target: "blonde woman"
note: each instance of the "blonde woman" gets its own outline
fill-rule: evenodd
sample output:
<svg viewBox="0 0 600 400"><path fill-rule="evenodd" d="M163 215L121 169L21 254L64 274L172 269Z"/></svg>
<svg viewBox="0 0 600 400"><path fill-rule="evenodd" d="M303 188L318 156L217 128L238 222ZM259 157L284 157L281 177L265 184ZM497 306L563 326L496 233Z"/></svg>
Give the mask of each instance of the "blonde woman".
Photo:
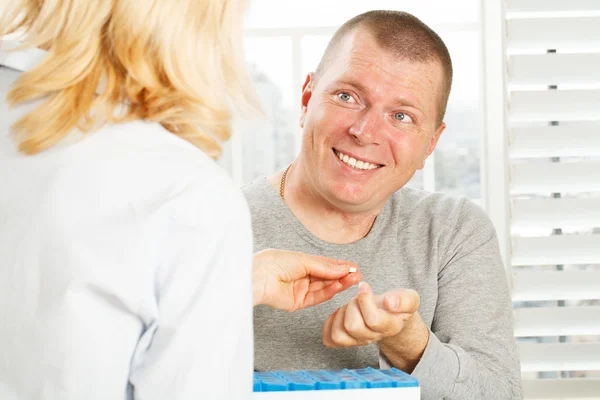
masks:
<svg viewBox="0 0 600 400"><path fill-rule="evenodd" d="M1 400L218 399L247 399L251 393L252 350L252 303L292 310L322 302L360 279L360 274L348 274L351 264L301 255L283 256L275 250L258 253L252 270L251 223L246 205L238 189L213 162L230 133L230 104L252 110L254 102L251 86L240 61L241 0L9 0L0 8L0 38L9 34L20 42L4 41L0 50L0 392Z"/></svg>

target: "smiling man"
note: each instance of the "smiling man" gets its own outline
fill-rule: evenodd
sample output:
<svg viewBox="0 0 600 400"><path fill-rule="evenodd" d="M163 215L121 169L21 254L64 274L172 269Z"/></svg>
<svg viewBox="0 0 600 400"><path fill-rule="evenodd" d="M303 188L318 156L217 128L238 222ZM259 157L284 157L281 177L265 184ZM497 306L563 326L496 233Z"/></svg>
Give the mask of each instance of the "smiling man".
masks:
<svg viewBox="0 0 600 400"><path fill-rule="evenodd" d="M364 280L353 294L351 289L318 306L291 313L261 307L255 308L255 369L332 369L394 366L414 375L420 381L423 399L522 399L519 364L514 337L510 296L493 226L483 211L467 200L404 187L417 170L422 168L444 130L443 119L452 81L452 64L446 47L438 35L411 14L392 11L373 11L355 17L342 26L333 37L315 73L309 75L303 87L300 126L304 129L301 153L289 168L271 177L255 181L244 188L253 216L255 251L271 247L354 261L360 266Z"/></svg>

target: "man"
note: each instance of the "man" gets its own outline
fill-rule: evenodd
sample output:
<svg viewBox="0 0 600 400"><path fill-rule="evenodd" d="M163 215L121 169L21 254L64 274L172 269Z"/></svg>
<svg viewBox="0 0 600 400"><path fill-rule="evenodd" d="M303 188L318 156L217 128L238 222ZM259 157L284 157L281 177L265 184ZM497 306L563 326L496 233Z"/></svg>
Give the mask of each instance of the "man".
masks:
<svg viewBox="0 0 600 400"><path fill-rule="evenodd" d="M414 375L421 383L423 399L522 399L519 364L514 337L510 296L493 226L483 211L467 200L403 187L433 151L445 127L443 119L452 81L452 67L447 48L437 34L412 15L394 11L373 11L355 17L342 26L333 37L315 73L309 74L303 87L300 126L304 129L301 153L291 166L274 176L251 183L244 188L253 216L255 251L272 247L355 261L365 278L356 292L347 290L325 303L290 314L263 307L255 307L255 369L331 369L394 366Z"/></svg>

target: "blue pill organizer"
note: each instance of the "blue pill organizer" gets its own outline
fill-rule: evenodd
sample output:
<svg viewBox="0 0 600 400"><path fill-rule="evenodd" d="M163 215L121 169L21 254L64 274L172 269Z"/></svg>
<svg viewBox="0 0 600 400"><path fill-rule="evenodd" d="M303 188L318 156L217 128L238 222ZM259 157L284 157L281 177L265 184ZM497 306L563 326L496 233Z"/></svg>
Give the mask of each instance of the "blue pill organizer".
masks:
<svg viewBox="0 0 600 400"><path fill-rule="evenodd" d="M411 376L397 369L379 370L370 367L365 369L324 370L274 371L254 373L254 393L253 400L263 399L268 400L280 399L285 400L303 399L320 400L366 400L370 399L385 400L415 400L420 399L420 388L417 380Z"/></svg>

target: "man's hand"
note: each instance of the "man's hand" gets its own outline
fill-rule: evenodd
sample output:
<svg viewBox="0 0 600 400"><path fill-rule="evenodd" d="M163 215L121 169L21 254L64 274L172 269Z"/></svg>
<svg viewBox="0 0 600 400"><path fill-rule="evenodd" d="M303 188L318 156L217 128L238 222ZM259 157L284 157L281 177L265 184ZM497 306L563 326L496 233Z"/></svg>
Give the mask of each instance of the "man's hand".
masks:
<svg viewBox="0 0 600 400"><path fill-rule="evenodd" d="M362 278L357 265L351 262L338 260L291 251L268 249L255 254L253 260L253 289L254 305L263 304L286 311L294 311L321 303L332 298L336 294L359 282Z"/></svg>
<svg viewBox="0 0 600 400"><path fill-rule="evenodd" d="M362 282L359 286L358 294L347 304L337 310L329 317L324 326L322 334L323 344L329 348L363 346L397 336L401 333L406 324L418 310L420 303L420 297L416 291L408 289L400 289L387 292L382 295L374 296L370 287L367 283Z"/></svg>

